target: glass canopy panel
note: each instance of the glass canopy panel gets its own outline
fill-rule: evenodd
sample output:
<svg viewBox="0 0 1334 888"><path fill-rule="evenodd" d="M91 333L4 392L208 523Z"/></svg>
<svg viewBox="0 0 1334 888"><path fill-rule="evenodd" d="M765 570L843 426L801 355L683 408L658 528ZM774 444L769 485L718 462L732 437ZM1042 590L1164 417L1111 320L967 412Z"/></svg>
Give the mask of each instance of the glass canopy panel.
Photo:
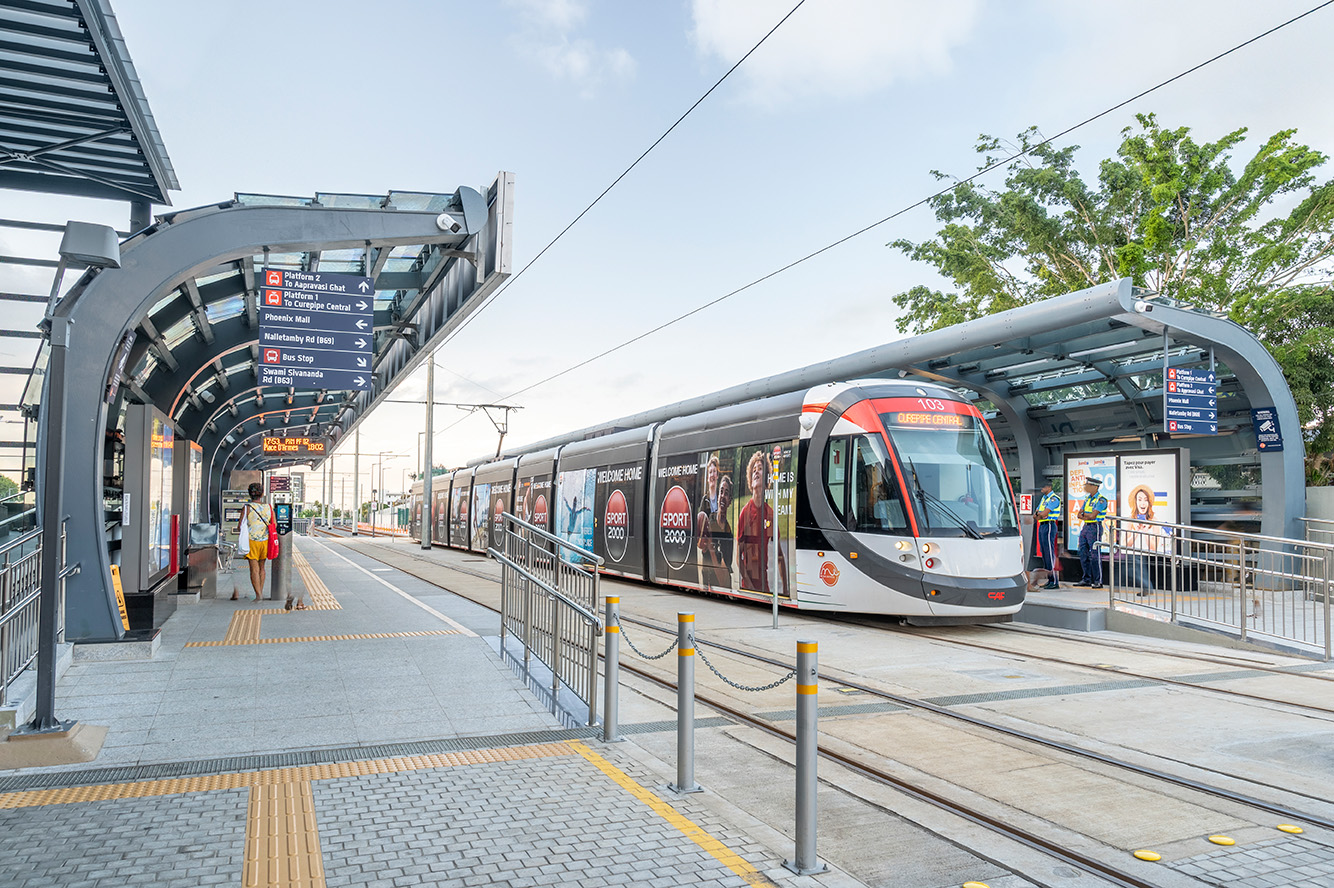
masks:
<svg viewBox="0 0 1334 888"><path fill-rule="evenodd" d="M205 306L206 315L211 323L216 323L242 314L245 309L245 297L238 295L210 303Z"/></svg>
<svg viewBox="0 0 1334 888"><path fill-rule="evenodd" d="M401 210L433 212L438 213L450 208L454 198L453 194L439 194L412 192L390 191L388 196L390 204L394 207Z"/></svg>
<svg viewBox="0 0 1334 888"><path fill-rule="evenodd" d="M328 207L359 209L381 209L385 202L385 196L376 195L317 193L315 199L320 205Z"/></svg>
<svg viewBox="0 0 1334 888"><path fill-rule="evenodd" d="M163 335L168 347L174 350L177 346L192 336L195 331L192 315L188 315L164 331Z"/></svg>
<svg viewBox="0 0 1334 888"><path fill-rule="evenodd" d="M1121 394L1120 390L1111 382L1093 382L1066 387L1023 394L1024 399L1032 406L1043 406Z"/></svg>
<svg viewBox="0 0 1334 888"><path fill-rule="evenodd" d="M303 197L236 193L234 198L238 204L245 206L285 206L290 207L311 206L315 203L313 198Z"/></svg>

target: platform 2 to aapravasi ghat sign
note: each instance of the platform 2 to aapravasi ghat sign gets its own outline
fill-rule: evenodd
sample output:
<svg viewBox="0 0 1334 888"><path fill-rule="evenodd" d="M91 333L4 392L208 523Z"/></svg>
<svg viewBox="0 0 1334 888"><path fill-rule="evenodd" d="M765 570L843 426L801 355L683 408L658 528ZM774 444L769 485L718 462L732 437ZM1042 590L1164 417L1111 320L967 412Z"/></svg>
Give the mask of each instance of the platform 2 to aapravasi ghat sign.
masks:
<svg viewBox="0 0 1334 888"><path fill-rule="evenodd" d="M374 284L371 278L356 275L264 268L260 273L259 350L260 385L284 385L298 388L328 391L372 389Z"/></svg>

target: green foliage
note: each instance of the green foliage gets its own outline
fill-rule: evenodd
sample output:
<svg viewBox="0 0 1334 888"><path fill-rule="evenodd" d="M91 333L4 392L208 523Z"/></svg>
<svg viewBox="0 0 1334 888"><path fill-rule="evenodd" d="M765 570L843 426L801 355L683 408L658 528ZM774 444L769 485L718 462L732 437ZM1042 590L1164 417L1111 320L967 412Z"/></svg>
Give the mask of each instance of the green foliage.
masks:
<svg viewBox="0 0 1334 888"><path fill-rule="evenodd" d="M19 486L17 482L5 475L0 475L0 499L11 496L19 491Z"/></svg>
<svg viewBox="0 0 1334 888"><path fill-rule="evenodd" d="M1086 183L1073 163L1078 146L1062 148L1042 144L1036 128L1020 134L1014 147L984 135L976 145L986 167L1013 148L1030 152L1010 168L1002 191L967 182L931 201L942 229L922 244L900 239L890 244L914 259L932 265L957 288L953 293L918 285L893 297L902 312L898 324L900 332L924 332L1127 276L1140 287L1200 308L1224 313L1259 337L1283 368L1306 428L1309 453L1334 448L1334 298L1329 281L1334 243L1334 182L1317 182L1313 170L1327 161L1324 155L1294 141L1295 129L1273 134L1244 165L1233 164L1233 153L1247 138L1243 128L1210 143L1196 143L1187 127L1163 129L1152 114L1137 116L1138 126L1125 128L1116 156L1100 162L1096 183Z"/></svg>

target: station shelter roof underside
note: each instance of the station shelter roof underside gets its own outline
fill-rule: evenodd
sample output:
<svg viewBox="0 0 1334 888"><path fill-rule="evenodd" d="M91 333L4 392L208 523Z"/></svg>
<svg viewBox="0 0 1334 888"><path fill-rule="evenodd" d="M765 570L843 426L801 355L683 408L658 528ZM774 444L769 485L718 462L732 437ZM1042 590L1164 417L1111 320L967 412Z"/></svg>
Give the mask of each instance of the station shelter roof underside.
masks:
<svg viewBox="0 0 1334 888"><path fill-rule="evenodd" d="M106 589L110 561L102 539L103 447L106 433L123 426L124 410L132 401L152 405L169 416L177 436L198 443L203 448L205 504L216 520L219 494L232 469L242 466L271 469L311 460L262 454L265 436L343 437L510 275L513 175L503 172L488 186L438 193L394 191L384 195L318 194L310 199L241 194L220 204L166 214L122 243L120 268L90 269L56 306L55 317L68 330L62 398L53 402L51 375L45 380L37 451L44 454L48 412L65 414L63 513L70 515L71 560L103 566L69 579L71 637L116 636L114 599ZM373 355L369 391L331 391L259 384L259 270L264 267L370 276L374 285ZM121 343L131 342L117 395L109 402L104 398Z"/></svg>
<svg viewBox="0 0 1334 888"><path fill-rule="evenodd" d="M108 0L5 0L0 3L0 188L169 205L168 191L180 187Z"/></svg>

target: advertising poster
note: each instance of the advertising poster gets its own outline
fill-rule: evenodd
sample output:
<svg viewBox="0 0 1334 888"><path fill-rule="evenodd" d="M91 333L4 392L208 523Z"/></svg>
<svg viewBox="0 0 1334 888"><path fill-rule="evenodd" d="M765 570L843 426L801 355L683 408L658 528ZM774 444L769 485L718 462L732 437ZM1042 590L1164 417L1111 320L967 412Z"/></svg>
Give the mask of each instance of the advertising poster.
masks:
<svg viewBox="0 0 1334 888"><path fill-rule="evenodd" d="M491 484L487 483L475 483L472 488L472 518L470 530L470 548L479 551L485 551L489 543L490 506L491 502L490 496Z"/></svg>
<svg viewBox="0 0 1334 888"><path fill-rule="evenodd" d="M642 559L643 545L642 528L638 526L637 517L642 514L641 495L645 488L645 471L642 461L614 465L597 470L596 502L601 516L598 553L606 559L606 569L622 573L639 574L643 571Z"/></svg>
<svg viewBox="0 0 1334 888"><path fill-rule="evenodd" d="M791 571L789 560L794 532L795 474L794 444L790 441L704 451L688 462L685 457L667 457L658 469L657 490L658 579L716 590L771 594L771 562L775 525L779 542L779 596L790 597ZM778 481L775 488L772 462L775 448L779 455Z"/></svg>
<svg viewBox="0 0 1334 888"><path fill-rule="evenodd" d="M1078 551L1079 535L1084 523L1079 517L1085 505L1084 483L1089 478L1096 478L1102 482L1098 492L1108 500L1107 516L1117 515L1118 498L1117 487L1117 457L1113 455L1074 455L1066 454L1065 462L1066 519L1065 524L1066 548L1072 552Z"/></svg>
<svg viewBox="0 0 1334 888"><path fill-rule="evenodd" d="M490 505L489 512L491 520L490 540L488 545L498 548L502 546L505 527L504 513L510 509L510 496L512 489L512 481L495 482L490 485Z"/></svg>
<svg viewBox="0 0 1334 888"><path fill-rule="evenodd" d="M1158 552L1167 552L1167 540L1163 528L1137 523L1137 519L1179 524L1179 454L1172 452L1153 452L1142 454L1128 453L1119 457L1119 479L1120 501L1117 512L1129 521L1122 527L1134 536L1125 542L1140 550L1145 548Z"/></svg>
<svg viewBox="0 0 1334 888"><path fill-rule="evenodd" d="M456 479L451 495L450 510L450 533L449 537L450 545L458 547L466 547L470 538L471 526L469 522L471 487L467 480Z"/></svg>
<svg viewBox="0 0 1334 888"><path fill-rule="evenodd" d="M437 489L438 481L433 481L432 497L433 501L432 520L433 527L432 532L432 541L444 545L446 541L448 531L450 514L448 489Z"/></svg>
<svg viewBox="0 0 1334 888"><path fill-rule="evenodd" d="M594 551L594 532L595 518L593 508L596 489L596 469L579 469L560 473L557 480L557 499L555 521L555 532L557 536L574 545L589 551ZM562 558L573 564L583 563L582 557L563 550Z"/></svg>
<svg viewBox="0 0 1334 888"><path fill-rule="evenodd" d="M515 506L515 514L524 521L544 529L550 529L549 521L550 517L549 503L551 498L551 480L550 475L543 474L519 480Z"/></svg>

